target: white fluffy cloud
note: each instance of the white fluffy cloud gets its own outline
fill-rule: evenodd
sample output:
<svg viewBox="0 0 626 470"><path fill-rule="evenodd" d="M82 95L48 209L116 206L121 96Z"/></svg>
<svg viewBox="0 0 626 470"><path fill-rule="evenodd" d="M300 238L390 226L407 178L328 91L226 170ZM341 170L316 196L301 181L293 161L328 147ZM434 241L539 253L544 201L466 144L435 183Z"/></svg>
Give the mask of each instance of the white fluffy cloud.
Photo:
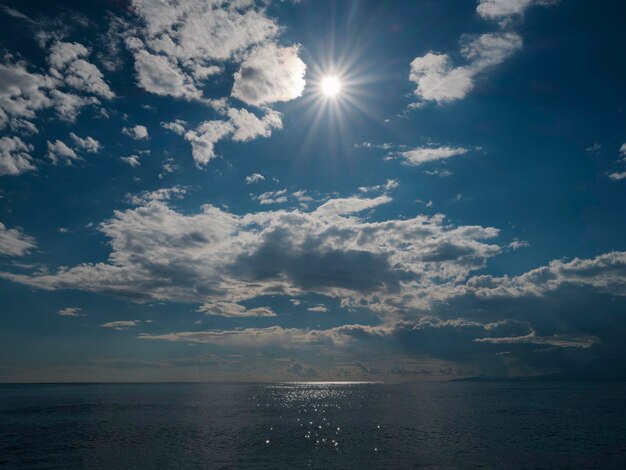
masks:
<svg viewBox="0 0 626 470"><path fill-rule="evenodd" d="M47 92L54 86L54 79L43 75L28 72L24 63L5 63L0 65L0 127L5 127L8 123L10 118L14 117L31 119L35 117L37 111L52 106L52 101Z"/></svg>
<svg viewBox="0 0 626 470"><path fill-rule="evenodd" d="M122 129L122 133L130 137L135 140L140 140L147 139L149 136L148 131L146 127L142 125L136 125L132 127L125 127Z"/></svg>
<svg viewBox="0 0 626 470"><path fill-rule="evenodd" d="M452 157L462 155L468 152L467 149L460 147L451 147L446 146L442 147L422 147L400 152L397 153L404 160L407 165L417 166L422 164L428 162L451 158Z"/></svg>
<svg viewBox="0 0 626 470"><path fill-rule="evenodd" d="M524 13L526 9L533 5L546 5L555 3L559 0L479 0L476 10L480 17L491 20L505 20L513 16L518 16Z"/></svg>
<svg viewBox="0 0 626 470"><path fill-rule="evenodd" d="M128 156L124 156L120 157L120 160L130 166L134 168L140 166L141 164L138 155L130 155Z"/></svg>
<svg viewBox="0 0 626 470"><path fill-rule="evenodd" d="M137 208L116 212L113 218L101 224L100 229L110 240L112 251L108 261L63 268L52 274L36 273L29 275L2 273L2 277L45 289L68 288L126 296L140 301L158 299L215 304L219 302L237 303L263 295L279 294L293 297L312 292L339 298L346 304L356 304L390 312L399 306L424 305L434 283L455 282L465 279L471 272L484 266L485 260L501 252L500 246L486 242L498 236L498 230L488 227L447 225L440 216L370 222L357 215L391 201L386 195L375 198L351 198L330 200L311 212L284 210L236 215L210 205L205 205L200 213L187 215L175 211L162 200L150 199Z"/></svg>
<svg viewBox="0 0 626 470"><path fill-rule="evenodd" d="M417 84L415 95L424 101L435 101L439 103L443 103L463 98L471 91L474 86L476 76L488 68L504 61L514 53L522 48L522 39L517 33L492 33L483 35L462 45L461 52L470 63L463 66L454 66L448 54L441 54L429 53L412 61L410 65L410 80Z"/></svg>
<svg viewBox="0 0 626 470"><path fill-rule="evenodd" d="M138 320L123 320L121 321L114 321L105 323L100 325L100 327L105 328L109 328L113 329L117 331L121 331L138 326L141 322Z"/></svg>
<svg viewBox="0 0 626 470"><path fill-rule="evenodd" d="M71 131L70 136L76 148L83 150L89 153L94 153L98 152L101 148L100 142L93 138L89 136L82 138L77 135Z"/></svg>
<svg viewBox="0 0 626 470"><path fill-rule="evenodd" d="M143 0L132 0L134 11L142 18L145 26L127 33L126 44L134 56L139 86L152 93L203 101L201 86L206 79L224 71L222 63L231 60L240 60L241 54L255 46L271 46L281 29L272 18L267 17L264 10L255 6L253 2L231 2L196 0L184 2L154 2ZM289 54L287 47L283 54Z"/></svg>
<svg viewBox="0 0 626 470"><path fill-rule="evenodd" d="M51 67L50 71L53 76L63 81L67 86L86 93L98 96L105 99L112 99L115 95L104 80L101 72L95 65L85 60L89 54L89 50L81 44L58 41L51 46L48 60Z"/></svg>
<svg viewBox="0 0 626 470"><path fill-rule="evenodd" d="M254 173L246 177L246 184L251 184L260 182L265 180L265 178L262 174L256 173Z"/></svg>
<svg viewBox="0 0 626 470"><path fill-rule="evenodd" d="M0 137L0 176L7 175L18 175L25 172L35 170L32 158L30 154L34 149L32 145L24 143L19 137Z"/></svg>
<svg viewBox="0 0 626 470"><path fill-rule="evenodd" d="M447 54L439 54L429 53L413 60L410 65L410 72L409 79L418 85L415 94L423 100L430 101L445 102L463 98L473 87L472 73L467 67L454 67L451 60Z"/></svg>
<svg viewBox="0 0 626 470"><path fill-rule="evenodd" d="M0 129L10 125L12 129L29 133L36 133L36 127L30 121L36 118L38 112L52 107L61 119L73 122L83 106L100 104L100 99L112 99L115 95L104 80L101 72L96 66L86 60L90 50L80 44L57 41L51 45L48 60L50 67L48 75L28 71L28 64L22 61L12 62L9 55L0 66Z"/></svg>
<svg viewBox="0 0 626 470"><path fill-rule="evenodd" d="M158 95L167 95L177 97L184 97L188 99L200 99L201 93L195 86L190 76L184 74L173 60L165 56L152 54L144 50L139 50L135 52L135 67L137 74L138 85L145 90Z"/></svg>
<svg viewBox="0 0 626 470"><path fill-rule="evenodd" d="M245 141L260 137L270 137L273 129L282 129L282 119L280 113L268 109L261 119L254 114L244 109L228 108L225 112L229 121L218 120L206 121L196 128L185 133L185 139L191 143L193 158L198 166L206 165L211 159L216 158L215 144L219 141L228 137L235 141ZM176 132L184 130L183 126L176 123L165 123L165 127Z"/></svg>
<svg viewBox="0 0 626 470"><path fill-rule="evenodd" d="M217 142L232 132L233 128L232 124L226 121L206 121L194 130L186 132L185 139L191 143L193 157L197 165L205 165L216 156L214 148L216 142Z"/></svg>
<svg viewBox="0 0 626 470"><path fill-rule="evenodd" d="M260 119L252 113L244 109L240 109L230 108L227 112L230 122L234 127L232 138L235 141L245 141L253 139L257 137L270 137L273 129L282 129L282 125L281 114L275 111L268 110L264 116Z"/></svg>
<svg viewBox="0 0 626 470"><path fill-rule="evenodd" d="M605 292L613 295L626 296L626 252L611 252L589 259L582 259L576 258L571 261L555 260L548 265L535 269L516 277L508 277L478 276L471 278L468 282L468 289L476 295L487 297L501 296L508 297L518 297L530 295L540 296L548 292L553 291L566 284L577 286L589 286L601 292Z"/></svg>
<svg viewBox="0 0 626 470"><path fill-rule="evenodd" d="M4 224L0 222L0 255L11 256L23 256L36 247L36 243L33 237L26 235L18 228L8 229Z"/></svg>
<svg viewBox="0 0 626 470"><path fill-rule="evenodd" d="M54 164L56 164L60 161L64 161L66 164L71 165L73 161L77 161L81 159L74 150L69 147L63 142L58 139L54 142L47 141L47 147L48 151L47 155Z"/></svg>
<svg viewBox="0 0 626 470"><path fill-rule="evenodd" d="M213 303L204 303L197 311L213 316L220 316L233 318L254 317L274 317L278 315L269 307L260 307L249 309L237 303L223 302L217 302Z"/></svg>
<svg viewBox="0 0 626 470"><path fill-rule="evenodd" d="M183 120L178 119L172 122L162 122L160 123L162 127L171 131L178 135L182 135L186 132L187 122Z"/></svg>
<svg viewBox="0 0 626 470"><path fill-rule="evenodd" d="M231 95L248 104L257 106L271 104L277 102L288 101L301 96L305 85L304 75L307 67L298 56L298 46L282 48L274 44L269 44L254 49L242 64L240 68L235 74L235 80Z"/></svg>

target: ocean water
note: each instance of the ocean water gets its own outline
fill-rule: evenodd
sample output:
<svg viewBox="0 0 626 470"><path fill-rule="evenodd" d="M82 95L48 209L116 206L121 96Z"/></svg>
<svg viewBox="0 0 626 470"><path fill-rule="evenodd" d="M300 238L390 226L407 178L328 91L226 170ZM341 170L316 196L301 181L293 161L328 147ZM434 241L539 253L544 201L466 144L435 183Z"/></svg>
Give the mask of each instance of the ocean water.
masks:
<svg viewBox="0 0 626 470"><path fill-rule="evenodd" d="M279 469L317 468L324 469L494 468L515 469L593 468L626 469L626 384L548 383L454 383L414 384L346 383L214 384L87 384L65 385L0 385L0 469L231 469L242 468Z"/></svg>

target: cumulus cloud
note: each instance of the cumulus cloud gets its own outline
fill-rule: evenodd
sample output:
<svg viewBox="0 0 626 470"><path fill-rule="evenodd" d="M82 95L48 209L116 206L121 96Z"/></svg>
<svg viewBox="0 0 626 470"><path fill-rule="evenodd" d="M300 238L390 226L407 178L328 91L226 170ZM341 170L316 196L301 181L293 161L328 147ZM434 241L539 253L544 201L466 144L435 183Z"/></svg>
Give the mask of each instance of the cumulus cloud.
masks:
<svg viewBox="0 0 626 470"><path fill-rule="evenodd" d="M73 161L78 161L82 159L76 154L76 152L69 147L63 142L58 139L54 142L47 141L47 147L48 151L47 155L54 164L60 163L58 162L63 160L66 164L71 165Z"/></svg>
<svg viewBox="0 0 626 470"><path fill-rule="evenodd" d="M475 295L491 297L496 296L518 297L530 295L540 296L548 292L554 291L564 285L589 286L601 292L605 292L614 295L626 296L626 252L612 252L603 254L591 259L583 259L575 258L571 261L555 260L546 266L532 270L519 276L513 277L504 276L500 277L484 276L473 277L468 282L468 287Z"/></svg>
<svg viewBox="0 0 626 470"><path fill-rule="evenodd" d="M213 316L220 316L233 318L256 317L274 317L278 315L269 307L260 307L248 309L240 304L227 302L216 302L214 303L206 303L199 307L198 311Z"/></svg>
<svg viewBox="0 0 626 470"><path fill-rule="evenodd" d="M214 146L216 142L227 136L233 131L233 127L231 123L227 121L222 121L216 120L214 121L206 121L194 130L189 131L185 133L185 139L191 143L193 157L196 164L200 166L205 165L212 159L216 157Z"/></svg>
<svg viewBox="0 0 626 470"><path fill-rule="evenodd" d="M265 180L265 178L262 174L256 173L254 173L246 177L246 184L251 184L260 182Z"/></svg>
<svg viewBox="0 0 626 470"><path fill-rule="evenodd" d="M260 119L252 113L244 109L240 109L230 108L227 112L230 122L234 127L232 138L235 141L245 141L253 139L257 137L270 137L273 129L282 129L282 125L281 114L275 111L270 110Z"/></svg>
<svg viewBox="0 0 626 470"><path fill-rule="evenodd" d="M73 307L65 307L67 308L60 309L57 313L59 316L76 317L83 315L82 312L81 308Z"/></svg>
<svg viewBox="0 0 626 470"><path fill-rule="evenodd" d="M321 313L325 313L329 311L329 310L325 305L321 304L315 306L307 308L308 311Z"/></svg>
<svg viewBox="0 0 626 470"><path fill-rule="evenodd" d="M225 69L219 64L231 60L238 60L242 53L257 45L268 44L278 36L280 29L273 19L266 16L264 10L256 8L253 2L242 3L208 2L201 0L177 3L158 3L142 0L132 0L133 10L143 19L144 27L133 28L126 32L126 44L134 56L138 85L152 93L208 102L203 96L201 90L202 83L211 76L222 73Z"/></svg>
<svg viewBox="0 0 626 470"><path fill-rule="evenodd" d="M0 222L0 255L9 256L23 256L36 247L36 243L34 238L23 233L21 229L17 228L8 229L4 224Z"/></svg>
<svg viewBox="0 0 626 470"><path fill-rule="evenodd" d="M421 101L434 101L440 103L448 102L463 98L473 89L476 76L486 69L502 62L522 48L523 40L518 34L510 32L484 34L464 43L461 48L461 53L468 61L468 65L454 66L450 57L446 54L428 53L411 61L409 79L417 85L415 94Z"/></svg>
<svg viewBox="0 0 626 470"><path fill-rule="evenodd" d="M25 172L36 170L30 153L35 149L32 145L24 143L19 137L0 137L0 176L7 175L18 175Z"/></svg>
<svg viewBox="0 0 626 470"><path fill-rule="evenodd" d="M130 137L135 140L143 140L149 137L148 131L146 127L142 125L136 125L132 127L125 127L122 129L122 133Z"/></svg>
<svg viewBox="0 0 626 470"><path fill-rule="evenodd" d="M58 41L51 46L48 60L51 67L50 71L53 76L64 81L66 85L80 91L98 96L105 99L113 99L115 95L104 80L101 72L95 65L85 60L89 53L89 50L81 44Z"/></svg>
<svg viewBox="0 0 626 470"><path fill-rule="evenodd" d="M268 44L252 51L235 74L235 80L231 95L248 104L257 106L291 100L301 95L305 85L304 76L307 67L298 56L298 46L282 48L274 44Z"/></svg>
<svg viewBox="0 0 626 470"><path fill-rule="evenodd" d="M100 142L93 138L89 136L82 138L77 135L71 131L70 136L76 148L83 150L89 153L94 153L98 152L101 148Z"/></svg>
<svg viewBox="0 0 626 470"><path fill-rule="evenodd" d="M186 131L187 123L186 121L179 119L172 122L161 122L160 125L164 128L173 132L178 135L184 135Z"/></svg>
<svg viewBox="0 0 626 470"><path fill-rule="evenodd" d="M120 157L120 160L130 166L134 168L140 166L141 164L138 155L130 155L128 156L124 156Z"/></svg>
<svg viewBox="0 0 626 470"><path fill-rule="evenodd" d="M422 147L400 152L397 155L404 159L405 164L413 166L417 166L422 164L428 162L446 159L456 156L462 155L468 152L467 148L443 146L445 147Z"/></svg>
<svg viewBox="0 0 626 470"><path fill-rule="evenodd" d="M473 271L484 266L486 259L501 252L500 246L486 242L498 236L498 230L489 227L471 226L456 227L445 223L442 215L370 222L356 214L389 202L387 195L376 198L350 198L330 200L310 212L280 210L237 215L207 204L200 213L188 215L175 211L163 200L145 198L143 206L118 212L98 227L109 240L112 251L107 262L89 263L60 269L55 273L16 274L3 272L2 277L45 289L69 288L124 296L140 302L158 299L215 304L219 302L238 303L262 295L276 294L296 297L305 293L317 293L341 299L347 305L359 303L390 312L400 305L425 305L430 287L435 283L461 281Z"/></svg>
<svg viewBox="0 0 626 470"><path fill-rule="evenodd" d="M417 86L415 93L420 99L428 101L435 101L441 103L455 100L463 98L473 87L473 75L469 69L465 67L454 67L450 58L447 54L443 54L427 53L426 55L416 58L411 62L409 79L414 82Z"/></svg>
<svg viewBox="0 0 626 470"><path fill-rule="evenodd" d="M490 20L497 20L502 21L514 16L522 15L531 5L547 5L556 3L559 0L479 0L476 10L480 17Z"/></svg>
<svg viewBox="0 0 626 470"><path fill-rule="evenodd" d="M5 127L11 117L31 119L35 117L37 111L52 106L52 101L47 91L55 86L52 78L40 74L28 72L24 63L0 63L0 127Z"/></svg>
<svg viewBox="0 0 626 470"><path fill-rule="evenodd" d="M144 50L139 50L135 52L135 68L137 75L138 85L145 90L158 95L167 95L177 97L184 97L188 99L200 99L201 93L195 86L190 76L184 74L179 68L174 61L165 56L152 54Z"/></svg>
<svg viewBox="0 0 626 470"><path fill-rule="evenodd" d="M28 63L23 61L11 62L11 56L6 56L4 62L0 64L0 129L11 123L12 128L24 130L31 133L36 132L36 127L30 121L36 118L39 111L53 108L61 119L73 122L83 106L100 104L100 99L112 99L115 95L104 80L101 72L96 66L86 60L90 50L81 44L56 41L50 47L50 54L48 58L49 74L45 75L28 71Z"/></svg>
<svg viewBox="0 0 626 470"><path fill-rule="evenodd" d="M122 331L139 325L141 321L137 320L127 320L125 321L114 321L105 323L100 325L100 327L105 328L109 328L113 329L117 331Z"/></svg>

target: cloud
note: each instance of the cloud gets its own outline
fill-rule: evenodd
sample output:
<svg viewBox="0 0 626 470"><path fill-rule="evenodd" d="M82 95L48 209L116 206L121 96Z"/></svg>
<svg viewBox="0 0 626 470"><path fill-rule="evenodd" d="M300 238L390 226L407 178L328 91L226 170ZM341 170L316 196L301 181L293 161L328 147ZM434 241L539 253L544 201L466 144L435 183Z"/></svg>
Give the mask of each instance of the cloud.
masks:
<svg viewBox="0 0 626 470"><path fill-rule="evenodd" d="M0 137L0 176L9 175L18 175L28 171L36 170L30 153L35 149L32 145L24 143L19 137Z"/></svg>
<svg viewBox="0 0 626 470"><path fill-rule="evenodd" d="M246 184L251 184L260 182L265 180L265 178L262 174L256 173L254 173L246 177Z"/></svg>
<svg viewBox="0 0 626 470"><path fill-rule="evenodd" d="M163 188L153 191L143 191L136 195L127 194L126 197L128 203L139 206L150 202L151 201L167 201L181 199L187 194L187 190L183 187L179 186L175 186L170 188Z"/></svg>
<svg viewBox="0 0 626 470"><path fill-rule="evenodd" d="M134 10L143 20L145 27L128 28L125 32L126 45L134 55L138 81L138 85L152 93L206 102L201 93L202 84L207 78L224 72L224 68L215 62L239 61L241 55L255 45L266 44L280 34L280 29L273 19L267 17L262 9L257 9L252 2L236 2L229 5L225 2L192 1L177 3L160 3L156 6L153 2L142 0L133 0L132 5Z"/></svg>
<svg viewBox="0 0 626 470"><path fill-rule="evenodd" d="M120 160L125 163L134 168L140 166L141 164L138 155L130 155L128 156L124 156L120 157Z"/></svg>
<svg viewBox="0 0 626 470"><path fill-rule="evenodd" d="M586 152L591 155L599 155L602 149L602 145L596 142L590 146L586 148L585 147L585 152Z"/></svg>
<svg viewBox="0 0 626 470"><path fill-rule="evenodd" d="M186 121L179 119L172 122L161 122L160 125L164 128L173 132L178 135L184 135L186 131L187 123Z"/></svg>
<svg viewBox="0 0 626 470"><path fill-rule="evenodd" d="M29 17L18 10L4 5L3 4L0 8L6 14L12 17L26 21L32 24L36 24L36 22Z"/></svg>
<svg viewBox="0 0 626 470"><path fill-rule="evenodd" d="M282 129L282 125L281 114L275 111L268 110L261 120L252 113L244 109L229 108L227 112L230 122L234 127L232 138L235 141L247 141L259 137L270 137L273 129Z"/></svg>
<svg viewBox="0 0 626 470"><path fill-rule="evenodd" d="M47 155L55 165L61 160L65 162L66 164L71 165L73 161L78 161L82 159L69 147L63 142L58 139L54 142L47 141L47 147L48 151Z"/></svg>
<svg viewBox="0 0 626 470"><path fill-rule="evenodd" d="M220 316L232 318L259 317L274 317L278 315L269 307L260 307L249 309L237 303L223 302L218 302L214 303L205 303L197 310L211 316Z"/></svg>
<svg viewBox="0 0 626 470"><path fill-rule="evenodd" d="M288 201L287 189L283 189L281 190L265 192L256 197L260 204L262 205L279 204L284 203Z"/></svg>
<svg viewBox="0 0 626 470"><path fill-rule="evenodd" d="M200 99L201 93L195 86L191 77L184 74L178 67L174 61L164 56L151 54L144 50L139 50L135 52L135 69L137 74L138 85L145 90L158 95L181 97L189 99Z"/></svg>
<svg viewBox="0 0 626 470"><path fill-rule="evenodd" d="M528 335L509 337L497 337L477 338L473 341L494 344L530 344L554 346L564 348L572 347L577 348L589 348L601 342L598 337L572 337L565 335L556 335L544 337L538 335L532 330Z"/></svg>
<svg viewBox="0 0 626 470"><path fill-rule="evenodd" d="M97 105L101 103L96 97L83 97L73 94L63 92L59 90L52 90L50 93L52 104L60 118L66 121L73 123L83 107L90 105Z"/></svg>
<svg viewBox="0 0 626 470"><path fill-rule="evenodd" d="M564 285L589 286L599 291L615 295L626 296L626 252L611 252L589 259L583 259L575 258L571 261L553 260L549 265L532 270L519 276L511 278L507 276L495 277L487 275L473 277L468 282L468 288L476 295L488 297L498 296L513 297L518 297L530 295L539 296L557 289Z"/></svg>
<svg viewBox="0 0 626 470"><path fill-rule="evenodd" d="M20 128L32 132L37 129L29 120L36 119L38 111L53 108L61 119L73 122L80 111L84 106L101 104L99 98L110 99L115 97L97 67L85 60L90 51L82 44L57 41L51 45L48 60L50 66L49 75L29 72L27 63L23 61L11 62L12 58L9 54L0 65L0 129L10 124L12 128ZM76 90L82 94L75 94Z"/></svg>
<svg viewBox="0 0 626 470"><path fill-rule="evenodd" d="M0 63L0 127L5 127L11 117L31 119L35 117L37 111L52 106L52 101L46 92L55 85L52 78L42 75L28 72L24 63L20 62L15 64L5 63Z"/></svg>
<svg viewBox="0 0 626 470"><path fill-rule="evenodd" d="M122 134L126 135L130 137L135 140L143 140L149 137L147 128L142 125L136 125L132 127L124 127L122 130Z"/></svg>
<svg viewBox="0 0 626 470"><path fill-rule="evenodd" d="M472 271L484 267L486 259L501 253L500 247L487 241L498 236L498 229L477 226L451 226L440 216L370 221L356 215L390 201L387 195L375 198L354 198L332 199L309 212L282 210L236 215L207 204L196 214L183 214L169 207L165 198L141 198L139 207L116 212L112 218L100 224L99 229L109 240L111 251L108 261L61 268L54 273L17 274L2 272L1 277L44 289L73 289L111 294L137 301L162 300L214 304L218 302L238 303L262 295L286 295L293 298L310 292L341 299L344 306L359 305L389 314L399 308L411 308L428 305L433 286L464 280Z"/></svg>
<svg viewBox="0 0 626 470"><path fill-rule="evenodd" d="M282 48L274 44L268 44L252 51L235 74L235 80L231 95L248 104L258 106L291 100L300 96L304 90L305 82L304 77L306 66L298 56L298 46Z"/></svg>
<svg viewBox="0 0 626 470"><path fill-rule="evenodd" d="M183 3L160 3L156 5L148 0L133 0L132 5L146 23L145 37L149 46L157 52L166 52L182 61L188 60L194 63L204 64L206 60L229 60L235 53L272 38L279 33L279 28L273 20L265 16L263 12L250 7L253 3L243 4L234 3L230 6L223 6L223 2L190 1Z"/></svg>
<svg viewBox="0 0 626 470"><path fill-rule="evenodd" d="M72 307L68 307L61 309L56 313L60 316L62 316L77 317L83 315L81 310L80 308Z"/></svg>
<svg viewBox="0 0 626 470"><path fill-rule="evenodd" d="M615 181L619 181L623 179L626 179L626 171L618 172L620 171L609 174L609 179ZM619 155L621 158L620 163L626 163L626 143L622 144L619 150Z"/></svg>
<svg viewBox="0 0 626 470"><path fill-rule="evenodd" d="M85 137L86 138L81 138L74 133L71 131L70 136L76 147L89 153L95 153L99 151L102 147L99 141L89 136Z"/></svg>
<svg viewBox="0 0 626 470"><path fill-rule="evenodd" d="M507 32L483 34L474 39L465 41L461 48L461 54L468 60L468 64L463 66L454 66L450 57L446 54L428 53L411 61L409 79L415 83L417 87L414 93L421 101L434 101L441 104L463 98L473 89L476 76L485 70L502 62L522 48L523 42L521 37L517 33Z"/></svg>
<svg viewBox="0 0 626 470"><path fill-rule="evenodd" d="M213 121L206 121L194 130L185 133L185 139L191 143L193 157L196 164L200 166L205 165L212 159L216 157L214 147L216 142L227 136L233 131L233 127L231 123L227 121L222 121L217 120Z"/></svg>
<svg viewBox="0 0 626 470"><path fill-rule="evenodd" d="M417 85L415 95L421 99L427 101L434 101L442 103L459 99L464 98L469 91L473 88L473 75L469 69L465 67L454 67L448 54L441 54L427 53L426 55L416 58L411 62L409 79Z"/></svg>
<svg viewBox="0 0 626 470"><path fill-rule="evenodd" d="M191 143L193 158L198 166L206 165L211 160L216 157L215 144L219 141L229 137L236 141L245 141L260 137L270 137L273 129L282 129L281 113L268 109L263 117L259 118L254 114L244 109L229 108L224 111L228 117L229 121L218 120L206 121L196 128L185 133L185 139Z"/></svg>
<svg viewBox="0 0 626 470"><path fill-rule="evenodd" d="M8 229L4 224L0 222L0 255L9 256L23 256L36 247L36 243L34 238L25 234L18 228Z"/></svg>
<svg viewBox="0 0 626 470"><path fill-rule="evenodd" d="M306 309L309 311L314 312L325 313L329 311L329 310L325 305L321 304L318 305L313 307L310 307Z"/></svg>
<svg viewBox="0 0 626 470"><path fill-rule="evenodd" d="M85 60L89 54L89 50L84 46L78 43L72 43L57 41L51 46L48 61L51 67L50 71L53 76L64 81L66 85L80 91L98 96L105 99L113 99L115 95L104 80L101 72L95 65Z"/></svg>
<svg viewBox="0 0 626 470"><path fill-rule="evenodd" d="M533 5L547 5L556 3L559 0L479 0L476 10L479 15L480 16L485 19L502 21L507 19L510 17L522 15L526 9Z"/></svg>
<svg viewBox="0 0 626 470"><path fill-rule="evenodd" d="M109 328L113 329L117 331L122 331L139 325L141 321L137 320L129 320L125 321L114 321L105 323L100 325L101 328Z"/></svg>
<svg viewBox="0 0 626 470"><path fill-rule="evenodd" d="M400 152L397 155L404 159L404 163L408 165L415 166L428 162L446 159L456 156L462 155L468 152L467 148L443 146L445 147L422 147Z"/></svg>

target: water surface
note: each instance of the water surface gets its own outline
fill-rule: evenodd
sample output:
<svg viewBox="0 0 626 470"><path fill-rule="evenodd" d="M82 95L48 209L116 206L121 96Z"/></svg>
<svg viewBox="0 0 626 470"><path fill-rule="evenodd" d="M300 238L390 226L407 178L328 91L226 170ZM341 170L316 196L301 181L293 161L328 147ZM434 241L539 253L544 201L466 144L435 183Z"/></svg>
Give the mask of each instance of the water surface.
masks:
<svg viewBox="0 0 626 470"><path fill-rule="evenodd" d="M65 385L0 385L0 468L21 469L88 469L305 468L520 468L626 468L626 384L556 383L552 384L458 383L412 384L348 383L230 384L87 384Z"/></svg>

